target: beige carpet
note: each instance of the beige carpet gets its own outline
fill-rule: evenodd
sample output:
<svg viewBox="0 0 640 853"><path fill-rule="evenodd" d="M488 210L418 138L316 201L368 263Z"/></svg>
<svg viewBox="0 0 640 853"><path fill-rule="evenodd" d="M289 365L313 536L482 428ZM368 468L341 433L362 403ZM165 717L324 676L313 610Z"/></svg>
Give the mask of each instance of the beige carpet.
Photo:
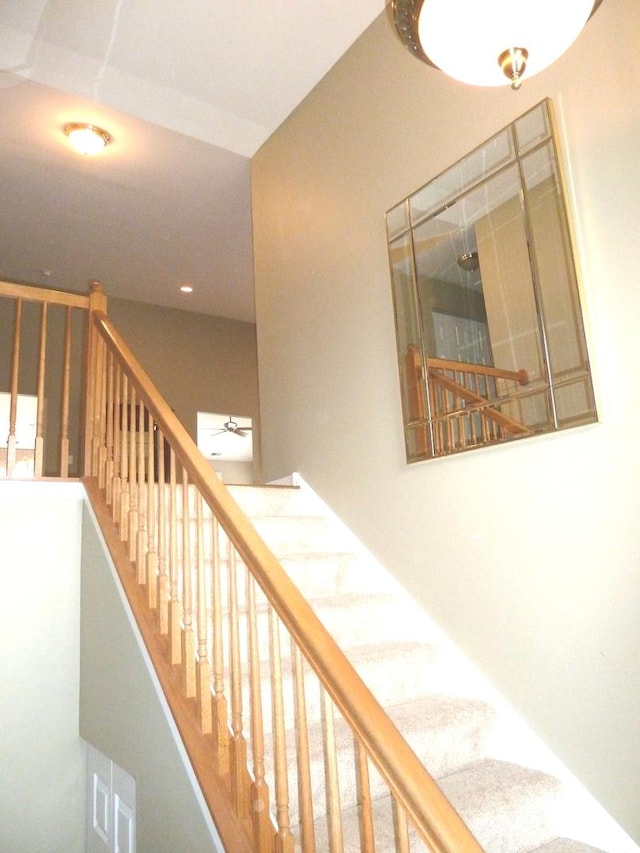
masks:
<svg viewBox="0 0 640 853"><path fill-rule="evenodd" d="M399 589L389 573L373 560L307 487L265 489L237 486L230 490L333 636L438 783L487 853L595 853L630 853L638 848L579 790L573 788L569 774L554 772L559 763L513 715L473 666L461 657L430 619ZM340 719L336 726L344 851L359 851L355 775L351 753L351 736ZM324 760L321 747L315 745L312 730L311 769L314 786L313 803L318 853L329 850L325 815ZM372 777L378 853L395 850L390 809L382 781ZM290 772L289 799L293 825L297 822L298 795L293 766ZM320 708L313 700L308 704L312 728L319 726ZM295 753L294 732L287 734L288 755ZM425 849L414 839L411 851ZM292 725L292 710L285 714ZM264 712L269 726L270 710Z"/></svg>

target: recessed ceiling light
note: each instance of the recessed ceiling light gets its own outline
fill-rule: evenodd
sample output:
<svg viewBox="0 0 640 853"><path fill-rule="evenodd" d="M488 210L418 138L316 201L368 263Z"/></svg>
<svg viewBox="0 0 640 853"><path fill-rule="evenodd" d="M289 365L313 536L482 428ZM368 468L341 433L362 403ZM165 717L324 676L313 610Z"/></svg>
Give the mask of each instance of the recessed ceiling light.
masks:
<svg viewBox="0 0 640 853"><path fill-rule="evenodd" d="M91 155L99 153L102 149L112 141L112 137L108 132L97 126L89 123L79 123L75 122L66 124L63 129L68 138L70 143L75 150L84 155Z"/></svg>
<svg viewBox="0 0 640 853"><path fill-rule="evenodd" d="M184 285L180 287L180 290L185 293L189 293L193 292L193 287L189 285Z"/></svg>

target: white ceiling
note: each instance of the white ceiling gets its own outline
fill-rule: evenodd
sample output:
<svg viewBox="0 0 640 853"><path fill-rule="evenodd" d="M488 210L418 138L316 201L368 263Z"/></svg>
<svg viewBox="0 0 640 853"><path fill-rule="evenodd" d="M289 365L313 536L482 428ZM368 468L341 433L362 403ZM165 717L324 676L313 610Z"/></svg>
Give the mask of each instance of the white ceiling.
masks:
<svg viewBox="0 0 640 853"><path fill-rule="evenodd" d="M253 301L249 159L363 31L384 10L385 0L186 0L152 0L4 0L0 5L0 168L3 202L0 206L0 278L83 291L90 279L102 280L109 295L250 321L254 320ZM108 129L115 141L98 157L88 158L72 153L60 128L68 121L89 121ZM178 290L181 284L190 283L195 291L187 297Z"/></svg>

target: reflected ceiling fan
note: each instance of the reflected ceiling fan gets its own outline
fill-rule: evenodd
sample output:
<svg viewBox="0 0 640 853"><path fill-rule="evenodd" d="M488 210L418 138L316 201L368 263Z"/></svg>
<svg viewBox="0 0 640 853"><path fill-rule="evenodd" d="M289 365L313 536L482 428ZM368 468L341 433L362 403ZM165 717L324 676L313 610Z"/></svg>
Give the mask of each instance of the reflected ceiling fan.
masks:
<svg viewBox="0 0 640 853"><path fill-rule="evenodd" d="M230 415L227 421L221 426L223 427L211 431L212 437L220 434L229 433L242 437L244 437L252 430L251 426L241 426L235 421L231 415Z"/></svg>

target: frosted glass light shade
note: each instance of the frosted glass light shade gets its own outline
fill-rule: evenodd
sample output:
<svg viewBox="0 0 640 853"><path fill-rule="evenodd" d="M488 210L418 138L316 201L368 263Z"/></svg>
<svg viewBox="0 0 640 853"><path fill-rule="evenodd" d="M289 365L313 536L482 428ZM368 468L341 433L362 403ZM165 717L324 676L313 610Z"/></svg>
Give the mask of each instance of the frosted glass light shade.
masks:
<svg viewBox="0 0 640 853"><path fill-rule="evenodd" d="M64 126L64 131L68 138L70 143L75 150L84 155L90 156L99 153L111 140L111 135L106 131L92 124L76 123L71 123Z"/></svg>
<svg viewBox="0 0 640 853"><path fill-rule="evenodd" d="M522 75L527 78L549 66L570 47L602 0L508 0L394 0L397 26L403 41L414 53L437 67L451 77L465 83L481 86L497 86L509 83L498 58L511 49L524 49L527 67Z"/></svg>

